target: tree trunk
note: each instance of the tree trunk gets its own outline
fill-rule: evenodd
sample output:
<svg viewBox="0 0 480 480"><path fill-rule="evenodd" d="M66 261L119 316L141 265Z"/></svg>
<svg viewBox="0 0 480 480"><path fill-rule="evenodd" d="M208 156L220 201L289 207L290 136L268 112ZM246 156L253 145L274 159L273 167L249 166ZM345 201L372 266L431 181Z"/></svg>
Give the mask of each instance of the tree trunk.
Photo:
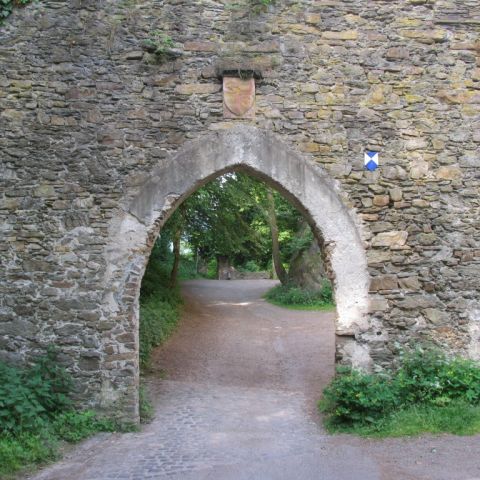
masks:
<svg viewBox="0 0 480 480"><path fill-rule="evenodd" d="M287 282L287 273L283 266L281 261L280 250L278 235L278 230L274 199L273 192L269 189L267 189L267 204L268 220L271 232L272 242L272 255L274 267L278 278L283 285Z"/></svg>
<svg viewBox="0 0 480 480"><path fill-rule="evenodd" d="M170 287L174 287L177 283L178 270L180 261L180 245L182 229L179 225L175 232L173 242L173 246L174 260L173 265L170 276Z"/></svg>
<svg viewBox="0 0 480 480"><path fill-rule="evenodd" d="M231 278L230 275L230 260L228 256L222 255L217 255L217 279L220 280L227 280Z"/></svg>

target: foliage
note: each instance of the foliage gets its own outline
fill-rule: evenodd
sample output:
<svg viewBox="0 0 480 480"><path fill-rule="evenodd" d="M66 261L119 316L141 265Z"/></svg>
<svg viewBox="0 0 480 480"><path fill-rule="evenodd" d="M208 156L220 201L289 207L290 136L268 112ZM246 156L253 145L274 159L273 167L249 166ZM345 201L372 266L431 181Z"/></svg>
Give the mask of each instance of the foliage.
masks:
<svg viewBox="0 0 480 480"><path fill-rule="evenodd" d="M248 260L245 264L238 267L239 272L240 271L247 272L258 272L262 271L262 268L253 260Z"/></svg>
<svg viewBox="0 0 480 480"><path fill-rule="evenodd" d="M310 228L297 209L279 193L272 190L262 182L242 172L231 172L218 177L199 189L183 202L164 226L160 237L155 246L164 265L173 265L172 247L181 231L181 256L178 278L194 278L198 276L197 265L209 266L210 270L206 274L208 278L216 278L216 258L225 257L229 263L240 271L256 271L269 270L274 252L272 246L272 203L278 231L278 240L280 253L275 249L276 265L281 264L287 268L291 260L304 250L309 248L314 239Z"/></svg>
<svg viewBox="0 0 480 480"><path fill-rule="evenodd" d="M207 278L210 279L216 279L217 277L217 269L218 265L217 260L216 258L211 258L207 265Z"/></svg>
<svg viewBox="0 0 480 480"><path fill-rule="evenodd" d="M328 280L325 280L322 285L321 289L317 291L311 291L290 285L278 285L269 290L265 296L266 299L275 304L281 306L300 307L304 306L311 307L320 307L333 304L333 294L331 284Z"/></svg>
<svg viewBox="0 0 480 480"><path fill-rule="evenodd" d="M268 188L264 183L240 172L226 174L212 181L193 194L182 204L183 242L207 264L215 257L222 256L229 258L233 265L240 270L246 270L256 263L259 270L266 270L272 258L272 240L268 214ZM279 233L279 241L282 254L282 262L287 265L292 256L300 249L308 248L313 238L310 230L299 237L296 233L301 227L303 233L305 223L300 213L277 192L273 193ZM177 210L161 232L163 237L173 239L173 232L178 225ZM246 262L254 262L248 267Z"/></svg>
<svg viewBox="0 0 480 480"><path fill-rule="evenodd" d="M155 30L150 33L150 37L144 40L144 47L149 51L154 54L158 56L163 56L167 54L169 50L174 47L174 43L172 38L168 35L158 30Z"/></svg>
<svg viewBox="0 0 480 480"><path fill-rule="evenodd" d="M259 206L258 196L262 193L263 184L244 174L234 173L218 178L201 188L185 201L184 206L185 217L184 238L191 246L193 250L198 251L201 257L205 259L210 259L217 256L227 256L241 263L249 258L261 262L270 255L270 245L262 210Z"/></svg>
<svg viewBox="0 0 480 480"><path fill-rule="evenodd" d="M153 420L154 416L154 409L152 404L148 396L148 392L144 385L141 384L139 388L139 407L140 419L141 423L149 423Z"/></svg>
<svg viewBox="0 0 480 480"><path fill-rule="evenodd" d="M327 388L319 405L321 410L328 415L326 425L333 431L350 431L362 434L384 436L446 431L456 433L480 432L480 363L456 357L452 359L439 350L429 347L418 347L416 350L402 353L400 366L395 370L384 373L369 374L357 370L342 368Z"/></svg>
<svg viewBox="0 0 480 480"><path fill-rule="evenodd" d="M436 349L419 347L412 352L403 355L401 367L396 374L395 378L403 404L426 403L442 406L446 405L455 400L462 400L472 403L480 403L480 368L478 364L470 360L459 358L447 358L444 353Z"/></svg>
<svg viewBox="0 0 480 480"><path fill-rule="evenodd" d="M60 414L55 417L52 423L52 430L56 437L69 442L78 442L100 431L107 432L114 432L120 430L121 426L111 419L107 418L99 418L95 412L87 410L82 412L68 411Z"/></svg>
<svg viewBox="0 0 480 480"><path fill-rule="evenodd" d="M170 288L169 281L168 271L159 258L159 251L154 251L151 256L150 260L143 278L141 290L140 303L140 326L139 330L140 344L139 353L141 366L144 368L148 366L151 353L153 348L161 344L173 331L177 324L180 314L182 301L178 287Z"/></svg>
<svg viewBox="0 0 480 480"><path fill-rule="evenodd" d="M0 25L12 12L14 7L24 6L32 2L32 0L0 0Z"/></svg>
<svg viewBox="0 0 480 480"><path fill-rule="evenodd" d="M68 394L72 385L71 380L64 369L57 364L57 352L50 348L45 356L38 358L35 364L28 368L17 368L0 361L0 432L18 432L24 430L32 430L37 429L59 412L67 409L70 405Z"/></svg>
<svg viewBox="0 0 480 480"><path fill-rule="evenodd" d="M323 410L329 413L337 424L362 424L374 422L398 405L397 393L394 382L388 376L377 374L370 374L340 366L337 376L324 391L322 405Z"/></svg>
<svg viewBox="0 0 480 480"><path fill-rule="evenodd" d="M57 458L58 444L51 436L48 431L34 433L30 432L22 432L16 435L2 433L0 436L0 478L5 478L7 475L12 474L21 469L30 468L35 465L51 461Z"/></svg>
<svg viewBox="0 0 480 480"><path fill-rule="evenodd" d="M73 386L70 376L58 362L58 353L50 347L46 354L37 358L31 366L19 367L0 362L0 478L17 470L55 459L58 455L58 447L60 441L77 442L99 431L115 431L119 427L113 420L97 418L96 414L89 411L79 412L73 411L69 395Z"/></svg>

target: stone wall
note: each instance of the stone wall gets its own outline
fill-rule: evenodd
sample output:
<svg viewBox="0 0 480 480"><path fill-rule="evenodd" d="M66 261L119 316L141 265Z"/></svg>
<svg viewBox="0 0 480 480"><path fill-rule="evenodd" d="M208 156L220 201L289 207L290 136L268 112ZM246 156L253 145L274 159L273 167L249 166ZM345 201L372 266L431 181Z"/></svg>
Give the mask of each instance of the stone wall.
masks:
<svg viewBox="0 0 480 480"><path fill-rule="evenodd" d="M293 150L322 166L334 181L346 208L354 215L364 243L371 280L369 328L351 333L375 366L391 362L398 344L431 337L447 349L480 358L480 53L478 0L421 0L391 1L279 0L264 13L237 2L211 0L134 1L70 0L65 2L45 1L17 11L0 30L0 259L0 349L4 357L20 359L54 341L62 349L64 361L79 379L78 395L98 408L116 403L130 418L136 416L137 342L135 315L115 310L121 304L135 304L144 263L137 259L114 277L122 284L121 293L105 286L116 266L108 247L114 237L127 245L131 237L118 234L119 218L157 168L167 165L184 143L244 123L277 136ZM220 69L254 69L264 76L256 82L256 117L248 120L223 119ZM141 46L157 29L173 37L182 56L163 63ZM368 149L380 151L380 168L372 173L363 169L363 152ZM147 243L142 257L149 256Z"/></svg>

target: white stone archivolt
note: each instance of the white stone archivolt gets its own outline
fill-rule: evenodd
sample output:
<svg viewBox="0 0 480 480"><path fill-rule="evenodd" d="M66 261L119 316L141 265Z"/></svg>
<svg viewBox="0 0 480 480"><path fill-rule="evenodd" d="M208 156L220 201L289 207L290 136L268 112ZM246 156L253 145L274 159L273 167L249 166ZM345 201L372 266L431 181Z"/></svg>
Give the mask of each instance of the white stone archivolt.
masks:
<svg viewBox="0 0 480 480"><path fill-rule="evenodd" d="M124 238L114 240L116 269L123 272L138 268L140 260L146 265L153 239L157 236L162 226L178 205L201 186L224 172L235 170L243 170L262 179L280 191L295 204L308 220L326 251L327 257L333 276L337 313L336 334L354 337L368 329L368 291L369 279L364 248L355 219L355 213L346 208L333 181L320 166L296 152L273 134L242 125L229 130L207 135L187 143L166 162L156 168L134 198L125 205L120 223L129 225L128 241L125 236L125 229L118 226L114 230ZM367 365L369 356L365 346L355 345L354 339L344 351L354 363ZM133 223L139 225L135 232L130 231ZM138 291L141 283L142 271L138 276ZM131 304L130 311L137 312L137 307Z"/></svg>

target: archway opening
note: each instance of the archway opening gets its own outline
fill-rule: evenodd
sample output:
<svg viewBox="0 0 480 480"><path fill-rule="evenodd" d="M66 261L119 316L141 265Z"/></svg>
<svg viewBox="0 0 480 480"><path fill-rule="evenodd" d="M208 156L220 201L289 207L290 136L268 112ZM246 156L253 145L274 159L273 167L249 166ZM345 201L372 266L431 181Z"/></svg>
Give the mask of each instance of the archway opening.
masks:
<svg viewBox="0 0 480 480"><path fill-rule="evenodd" d="M368 367L371 363L368 340L369 277L360 221L353 210L344 203L344 195L338 186L317 163L298 153L275 135L252 127L241 125L229 130L214 133L186 143L177 152L162 160L150 171L146 180L126 198L122 210L110 225L110 240L105 251L107 266L104 281L108 287L105 291L104 316L115 321L120 330L132 332L138 337L139 311L139 299L141 280L152 248L162 228L179 205L192 193L212 179L232 170L246 170L280 191L286 197L304 214L317 237L322 239L327 261L333 275L337 316L335 324L337 358L356 366ZM106 338L106 345L111 345L114 368L105 372L99 402L106 405L119 404L128 418L138 418L138 339L132 344L130 336L119 336L114 339ZM116 351L122 352L122 362L116 359Z"/></svg>
<svg viewBox="0 0 480 480"><path fill-rule="evenodd" d="M321 391L334 373L335 341L335 310L332 286L335 282L321 234L318 229L312 229L312 221L280 193L273 181L266 182L248 168L237 167L228 170L200 187L186 199L176 203L155 242L143 277L140 298L140 365L153 389L157 388L159 373L174 388L177 381L188 382L192 381L225 386L289 390L303 393L313 411Z"/></svg>

